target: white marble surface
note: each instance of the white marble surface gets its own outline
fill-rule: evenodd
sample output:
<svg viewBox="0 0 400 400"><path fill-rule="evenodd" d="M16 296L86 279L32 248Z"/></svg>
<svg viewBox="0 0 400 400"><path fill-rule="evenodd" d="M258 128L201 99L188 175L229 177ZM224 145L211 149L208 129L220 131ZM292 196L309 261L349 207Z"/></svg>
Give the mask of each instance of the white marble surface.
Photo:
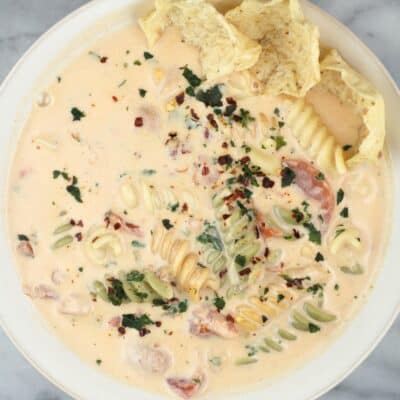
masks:
<svg viewBox="0 0 400 400"><path fill-rule="evenodd" d="M377 54L392 74L397 83L400 84L400 0L313 0L314 3L325 9L347 25ZM17 60L35 39L57 21L68 13L87 1L80 0L0 0L0 80L2 80ZM400 400L400 320L398 320L385 338L365 363L340 385L322 398L325 400ZM24 360L0 329L0 400L64 400L71 399L49 383Z"/></svg>

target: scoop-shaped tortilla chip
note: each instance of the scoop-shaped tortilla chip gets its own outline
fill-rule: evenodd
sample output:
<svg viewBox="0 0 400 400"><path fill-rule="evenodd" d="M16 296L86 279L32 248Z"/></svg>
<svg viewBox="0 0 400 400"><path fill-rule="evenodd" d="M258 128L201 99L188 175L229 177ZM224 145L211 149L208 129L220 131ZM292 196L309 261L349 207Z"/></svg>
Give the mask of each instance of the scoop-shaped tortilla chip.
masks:
<svg viewBox="0 0 400 400"><path fill-rule="evenodd" d="M240 32L231 24L210 4L202 0L155 0L155 10L145 17L140 19L139 23L151 47L158 40L164 30L171 25L178 28L185 42L199 48L203 70L208 79L214 79L238 71L246 70L256 63L261 53L261 46Z"/></svg>
<svg viewBox="0 0 400 400"><path fill-rule="evenodd" d="M353 105L362 118L366 128L367 136L359 138L358 150L353 157L345 162L350 166L366 160L376 161L383 148L385 136L385 109L384 100L382 96L369 81L347 64L336 50L331 50L321 62L321 85L335 95L343 102Z"/></svg>
<svg viewBox="0 0 400 400"><path fill-rule="evenodd" d="M308 90L320 80L319 59L319 31L316 26L305 21L304 16L300 7L298 0L271 0L267 1L255 0L244 0L241 5L227 12L226 19L234 25L243 33L252 39L257 40L262 47L262 53L257 63L249 70L263 85L263 93L270 95L285 94L296 97L304 97Z"/></svg>

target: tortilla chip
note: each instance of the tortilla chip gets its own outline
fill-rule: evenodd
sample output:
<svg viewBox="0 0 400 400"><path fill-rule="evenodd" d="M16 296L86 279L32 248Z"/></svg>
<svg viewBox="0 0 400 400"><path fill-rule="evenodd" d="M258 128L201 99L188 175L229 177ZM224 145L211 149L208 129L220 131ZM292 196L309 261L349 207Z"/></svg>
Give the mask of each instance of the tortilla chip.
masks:
<svg viewBox="0 0 400 400"><path fill-rule="evenodd" d="M261 52L261 48L259 44L245 36L226 20L222 14L218 13L214 7L203 0L155 0L155 10L145 17L140 19L139 23L151 46L157 41L165 29L171 25L179 29L185 42L200 49L200 54L203 70L208 79L214 79L238 71L246 70L256 63Z"/></svg>
<svg viewBox="0 0 400 400"><path fill-rule="evenodd" d="M333 94L337 96L342 102L353 105L362 118L365 125L367 134L359 139L359 143L358 150L355 155L345 162L351 166L366 160L373 161L377 160L383 148L385 136L385 109L384 100L382 96L371 83L346 63L336 50L331 50L321 62L321 85Z"/></svg>
<svg viewBox="0 0 400 400"><path fill-rule="evenodd" d="M225 15L226 19L234 25L243 33L252 39L258 41L262 47L262 51L259 61L249 70L263 85L263 93L270 95L284 94L296 97L304 97L308 90L320 80L319 59L319 31L316 26L305 21L304 16L300 7L298 0L272 0L268 1L254 0L244 0L241 5L231 10Z"/></svg>

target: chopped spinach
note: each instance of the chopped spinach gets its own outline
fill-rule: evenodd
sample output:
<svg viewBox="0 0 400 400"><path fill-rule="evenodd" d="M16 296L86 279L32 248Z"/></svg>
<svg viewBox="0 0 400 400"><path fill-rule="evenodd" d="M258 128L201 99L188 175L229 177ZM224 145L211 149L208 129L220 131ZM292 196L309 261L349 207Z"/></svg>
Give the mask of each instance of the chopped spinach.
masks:
<svg viewBox="0 0 400 400"><path fill-rule="evenodd" d="M185 66L183 70L183 75L188 82L190 86L190 87L195 88L201 85L202 80L195 74L186 66Z"/></svg>
<svg viewBox="0 0 400 400"><path fill-rule="evenodd" d="M71 113L73 117L73 121L79 121L83 118L86 117L86 114L82 111L79 109L75 107L74 106L71 110Z"/></svg>
<svg viewBox="0 0 400 400"><path fill-rule="evenodd" d="M147 60L154 58L154 55L146 51L143 53L143 55L146 61Z"/></svg>
<svg viewBox="0 0 400 400"><path fill-rule="evenodd" d="M201 89L197 92L196 97L197 100L203 103L207 106L214 107L221 107L222 105L222 94L220 90L219 85L215 85L210 88L206 90L205 91Z"/></svg>
<svg viewBox="0 0 400 400"><path fill-rule="evenodd" d="M19 241L29 241L29 237L23 234L18 234L17 237Z"/></svg>
<svg viewBox="0 0 400 400"><path fill-rule="evenodd" d="M205 224L205 228L204 232L200 234L197 238L197 242L198 241L203 244L210 245L216 250L221 251L222 251L224 247L218 231L216 227L210 223L206 222Z"/></svg>
<svg viewBox="0 0 400 400"><path fill-rule="evenodd" d="M213 302L214 305L217 309L219 311L223 310L226 304L226 303L223 297L216 296Z"/></svg>
<svg viewBox="0 0 400 400"><path fill-rule="evenodd" d="M310 222L308 222L303 224L303 226L308 230L309 236L309 240L312 242L320 245L321 243L321 232L316 229L314 225Z"/></svg>
<svg viewBox="0 0 400 400"><path fill-rule="evenodd" d="M245 256L238 254L235 258L235 263L241 267L244 267L246 265L247 261Z"/></svg>
<svg viewBox="0 0 400 400"><path fill-rule="evenodd" d="M286 167L282 169L281 174L281 186L283 187L287 187L291 185L294 181L296 177L296 176L295 172L288 167Z"/></svg>
<svg viewBox="0 0 400 400"><path fill-rule="evenodd" d="M336 200L337 205L341 203L343 201L344 197L344 191L340 188L337 193Z"/></svg>
<svg viewBox="0 0 400 400"><path fill-rule="evenodd" d="M140 88L139 89L139 95L143 98L146 96L147 92L147 90Z"/></svg>
<svg viewBox="0 0 400 400"><path fill-rule="evenodd" d="M348 218L349 216L349 211L348 207L346 207L342 209L340 213L340 216L344 218Z"/></svg>
<svg viewBox="0 0 400 400"><path fill-rule="evenodd" d="M169 219L164 219L163 218L162 223L165 228L165 229L169 230L169 229L173 228L174 225L172 224L171 223Z"/></svg>
<svg viewBox="0 0 400 400"><path fill-rule="evenodd" d="M154 323L150 317L146 314L143 314L139 316L135 314L123 314L122 317L122 326L126 328L131 328L139 331L146 327L148 325L153 325Z"/></svg>
<svg viewBox="0 0 400 400"><path fill-rule="evenodd" d="M324 261L324 256L319 252L318 251L315 257L315 261L318 262Z"/></svg>

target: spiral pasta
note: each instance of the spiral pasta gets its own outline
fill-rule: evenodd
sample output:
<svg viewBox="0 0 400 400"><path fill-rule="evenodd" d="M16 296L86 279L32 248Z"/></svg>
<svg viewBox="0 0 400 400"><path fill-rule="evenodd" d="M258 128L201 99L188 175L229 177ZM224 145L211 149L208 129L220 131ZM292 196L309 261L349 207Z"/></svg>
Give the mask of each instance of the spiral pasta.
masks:
<svg viewBox="0 0 400 400"><path fill-rule="evenodd" d="M151 245L151 249L154 254L159 254L161 258L168 262L171 275L175 278L178 286L185 291L196 301L199 297L199 293L203 288L218 289L218 282L210 276L210 269L199 266L198 262L199 258L197 254L190 251L190 245L188 240L176 239L173 230L166 230L163 226L159 225L154 230L152 234Z"/></svg>
<svg viewBox="0 0 400 400"><path fill-rule="evenodd" d="M311 157L315 158L316 163L322 168L331 169L336 170L339 174L344 174L347 169L343 149L336 141L334 137L323 124L320 118L311 105L310 105L303 99L299 99L293 102L287 118L287 124L292 130L293 134L297 139L300 145L304 150L308 151Z"/></svg>
<svg viewBox="0 0 400 400"><path fill-rule="evenodd" d="M239 266L244 268L259 251L261 247L260 241L257 237L256 230L256 221L252 211L253 210L245 209L237 202L229 201L236 195L228 188L224 188L213 197L212 201L219 227L225 246L226 253L233 261L227 272L232 284L237 284L239 280L237 270L234 264L238 264L238 256L240 261Z"/></svg>

